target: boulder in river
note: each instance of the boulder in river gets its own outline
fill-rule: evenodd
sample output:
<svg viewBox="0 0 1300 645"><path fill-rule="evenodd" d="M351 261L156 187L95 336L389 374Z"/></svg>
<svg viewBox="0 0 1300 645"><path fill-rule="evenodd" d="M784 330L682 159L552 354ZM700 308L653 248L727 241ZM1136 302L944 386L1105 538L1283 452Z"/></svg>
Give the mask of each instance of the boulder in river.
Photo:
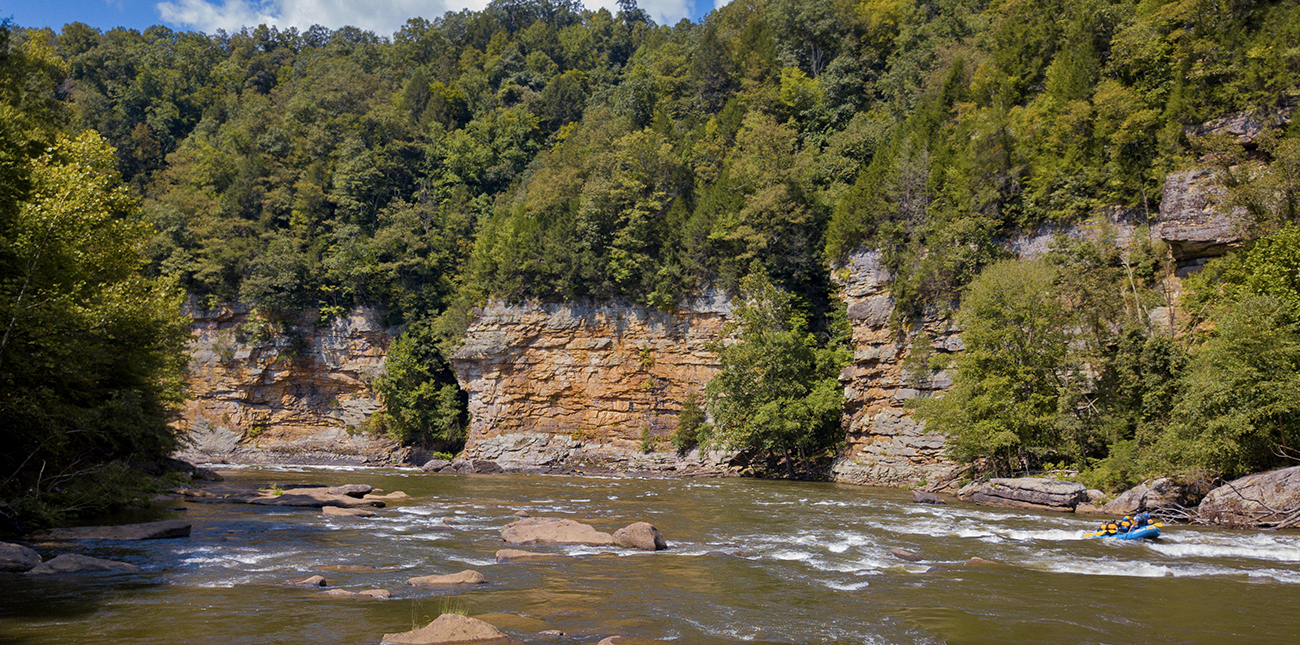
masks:
<svg viewBox="0 0 1300 645"><path fill-rule="evenodd" d="M35 567L41 563L41 556L35 551L22 545L0 542L0 572L23 573Z"/></svg>
<svg viewBox="0 0 1300 645"><path fill-rule="evenodd" d="M286 585L305 587L324 587L328 585L327 580L322 576L318 575L314 575L307 578L296 581L285 582Z"/></svg>
<svg viewBox="0 0 1300 645"><path fill-rule="evenodd" d="M441 459L432 459L421 465L421 470L425 472L437 472L453 464L450 461Z"/></svg>
<svg viewBox="0 0 1300 645"><path fill-rule="evenodd" d="M646 551L667 550L666 542L656 527L646 522L637 522L618 530L612 535L618 546Z"/></svg>
<svg viewBox="0 0 1300 645"><path fill-rule="evenodd" d="M498 474L504 472L501 466L495 461L482 459L467 459L455 461L447 468L457 473L474 474Z"/></svg>
<svg viewBox="0 0 1300 645"><path fill-rule="evenodd" d="M489 580L482 574L473 570L465 570L454 574L422 576L410 578L407 583L413 586L430 587L483 584L487 584Z"/></svg>
<svg viewBox="0 0 1300 645"><path fill-rule="evenodd" d="M542 561L560 559L571 559L571 556L554 553L544 553L534 552L512 549L501 549L496 552L496 563L501 564L515 562Z"/></svg>
<svg viewBox="0 0 1300 645"><path fill-rule="evenodd" d="M99 539L108 540L136 540L182 538L190 536L192 523L179 520L166 520L155 522L110 526L95 526L52 529L35 534L36 539L58 541Z"/></svg>
<svg viewBox="0 0 1300 645"><path fill-rule="evenodd" d="M575 544L593 546L611 546L616 544L614 537L607 533L597 531L594 527L568 519L533 517L519 520L508 525L502 531L502 539L511 544Z"/></svg>
<svg viewBox="0 0 1300 645"><path fill-rule="evenodd" d="M1072 512L1077 505L1088 500L1085 488L1082 484L1042 478L999 478L983 482L974 482L962 488L958 493L958 498L978 504L991 506Z"/></svg>
<svg viewBox="0 0 1300 645"><path fill-rule="evenodd" d="M894 548L890 550L890 554L901 560L912 562L917 562L923 559L920 556L913 552L902 548Z"/></svg>
<svg viewBox="0 0 1300 645"><path fill-rule="evenodd" d="M365 484L348 484L344 485L334 486L326 488L327 493L333 495L344 495L357 498L361 498L370 493L374 490L372 486Z"/></svg>
<svg viewBox="0 0 1300 645"><path fill-rule="evenodd" d="M370 510L362 508L350 508L330 506L322 507L322 513L327 516L365 517L374 517L378 514Z"/></svg>
<svg viewBox="0 0 1300 645"><path fill-rule="evenodd" d="M454 614L443 614L424 628L400 633L385 634L380 642L410 645L427 645L453 643L463 643L486 642L507 639L506 635L484 621Z"/></svg>
<svg viewBox="0 0 1300 645"><path fill-rule="evenodd" d="M1300 525L1300 466L1249 475L1232 481L1209 492L1201 502L1197 509L1198 518L1202 521L1229 526L1268 528L1288 528Z"/></svg>
<svg viewBox="0 0 1300 645"><path fill-rule="evenodd" d="M364 499L373 500L400 500L411 499L413 497L403 491L394 491L386 494L369 494L364 497Z"/></svg>
<svg viewBox="0 0 1300 645"><path fill-rule="evenodd" d="M920 490L914 489L912 492L913 503L936 504L942 505L946 503L942 497L936 494Z"/></svg>
<svg viewBox="0 0 1300 645"><path fill-rule="evenodd" d="M1114 500L1104 505L1101 510L1104 514L1119 515L1129 515L1139 512L1155 511L1162 508L1197 506L1210 489L1207 482L1200 480L1189 483L1181 483L1169 478L1159 478L1152 480L1147 480L1123 493Z"/></svg>
<svg viewBox="0 0 1300 645"><path fill-rule="evenodd" d="M65 553L39 564L28 571L27 575L63 574L108 571L135 572L141 570L138 566L127 563L90 557L82 555Z"/></svg>

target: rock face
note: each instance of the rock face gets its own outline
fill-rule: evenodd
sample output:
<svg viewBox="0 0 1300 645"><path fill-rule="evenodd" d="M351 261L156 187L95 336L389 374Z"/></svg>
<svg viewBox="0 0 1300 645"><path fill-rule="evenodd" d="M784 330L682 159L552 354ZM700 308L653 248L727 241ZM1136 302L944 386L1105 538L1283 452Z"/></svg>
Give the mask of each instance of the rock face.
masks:
<svg viewBox="0 0 1300 645"><path fill-rule="evenodd" d="M618 302L510 305L495 301L476 311L462 347L451 358L460 385L468 394L471 420L464 457L493 460L508 470L543 469L590 463L605 463L610 454L620 469L635 469L635 464L618 462L639 451L643 430L654 441L666 440L674 427L676 415L688 393L699 393L718 369L715 354L706 346L719 339L731 306L723 296L697 300L673 313Z"/></svg>
<svg viewBox="0 0 1300 645"><path fill-rule="evenodd" d="M1240 207L1228 215L1220 203L1226 191L1218 184L1214 171L1202 168L1171 173L1166 180L1157 223L1153 226L1152 233L1166 242L1178 263L1179 276L1184 276L1204 265L1208 260L1219 256L1241 242L1234 219L1245 215Z"/></svg>
<svg viewBox="0 0 1300 645"><path fill-rule="evenodd" d="M188 537L191 532L191 523L179 520L163 521L128 525L77 527L54 529L38 533L34 536L39 539L56 541L79 540L138 540L179 538Z"/></svg>
<svg viewBox="0 0 1300 645"><path fill-rule="evenodd" d="M447 643L467 643L502 640L508 637L488 623L477 619L451 614L443 614L427 626L418 630L384 635L381 642L414 645L427 645Z"/></svg>
<svg viewBox="0 0 1300 645"><path fill-rule="evenodd" d="M615 544L615 538L610 534L598 531L594 527L567 519L535 517L521 519L506 526L502 531L502 540L512 544L574 544L594 546L610 546Z"/></svg>
<svg viewBox="0 0 1300 645"><path fill-rule="evenodd" d="M1003 478L990 480L986 482L974 482L962 488L957 494L961 499L978 504L993 506L1072 512L1078 504L1087 502L1088 498L1085 486L1077 483L1038 478Z"/></svg>
<svg viewBox="0 0 1300 645"><path fill-rule="evenodd" d="M40 564L27 571L27 575L36 575L82 573L106 571L135 572L140 570L139 566L116 561L100 559L82 555L65 553Z"/></svg>
<svg viewBox="0 0 1300 645"><path fill-rule="evenodd" d="M1202 521L1231 526L1256 527L1278 527L1293 526L1300 521L1300 466L1250 475L1233 481L1210 491L1201 502L1197 509L1197 515Z"/></svg>
<svg viewBox="0 0 1300 645"><path fill-rule="evenodd" d="M41 556L35 551L22 545L0 542L0 572L23 573L35 567L41 563Z"/></svg>
<svg viewBox="0 0 1300 645"><path fill-rule="evenodd" d="M878 251L853 253L843 268L834 276L848 305L848 316L853 329L854 359L841 373L840 380L844 388L846 421L848 428L848 448L832 467L835 480L853 483L900 486L925 482L932 484L952 479L958 466L944 456L945 437L927 431L924 423L913 419L907 405L912 399L942 391L952 384L947 373L909 373L904 362L910 348L899 340L890 323L894 302L889 292L892 276L882 263ZM943 321L933 321L926 325L935 352L952 352L964 349L960 337Z"/></svg>
<svg viewBox="0 0 1300 645"><path fill-rule="evenodd" d="M637 522L617 530L613 535L614 540L619 546L647 551L667 550L667 544L657 528L647 522Z"/></svg>
<svg viewBox="0 0 1300 645"><path fill-rule="evenodd" d="M1181 484L1168 478L1159 478L1154 480L1148 480L1125 492L1114 500L1104 505L1100 510L1103 514L1120 515L1129 515L1139 512L1154 511L1158 509L1179 506L1184 508L1196 506L1209 490L1204 482L1194 482L1190 484Z"/></svg>
<svg viewBox="0 0 1300 645"><path fill-rule="evenodd" d="M393 334L383 326L378 311L360 308L319 328L313 311L287 326L269 323L238 304L205 311L192 302L186 311L193 320L188 379L192 397L186 402L180 425L188 434L190 445L177 455L188 461L257 463L291 461L297 463L364 463L389 461L396 446L390 441L359 432L368 417L381 408L370 382L382 373L386 351Z"/></svg>

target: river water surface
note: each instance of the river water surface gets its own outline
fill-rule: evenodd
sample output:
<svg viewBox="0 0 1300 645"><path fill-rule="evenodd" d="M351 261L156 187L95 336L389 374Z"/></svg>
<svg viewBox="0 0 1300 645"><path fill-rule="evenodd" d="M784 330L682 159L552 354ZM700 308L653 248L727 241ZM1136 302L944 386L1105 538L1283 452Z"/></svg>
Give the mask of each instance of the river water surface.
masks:
<svg viewBox="0 0 1300 645"><path fill-rule="evenodd" d="M0 578L0 643L273 643L318 645L378 643L383 634L421 627L445 610L468 614L491 622L522 643L549 642L540 632L560 629L563 643L592 643L613 634L687 644L758 643L1275 643L1300 643L1300 532L1244 532L1172 526L1157 543L1080 539L1098 520L1065 515L992 509L956 503L943 506L914 505L905 491L830 484L731 479L648 479L509 475L449 476L394 469L275 468L223 471L230 484L366 483L415 496L381 510L375 519L325 517L315 510L172 502L161 515L192 520L191 538L130 543L87 542L65 549L139 564L142 573ZM608 532L642 519L659 527L671 549L648 555L615 548L524 547L578 556L558 561L495 564L501 529L517 511L582 520ZM466 570L481 571L491 583L470 589L431 591L406 586L409 577ZM334 598L279 583L320 573L337 589L391 589L392 600ZM922 562L905 562L889 554L894 547L914 551ZM432 530L445 517L455 520L454 531ZM974 556L997 565L965 565ZM48 559L57 550L37 545Z"/></svg>

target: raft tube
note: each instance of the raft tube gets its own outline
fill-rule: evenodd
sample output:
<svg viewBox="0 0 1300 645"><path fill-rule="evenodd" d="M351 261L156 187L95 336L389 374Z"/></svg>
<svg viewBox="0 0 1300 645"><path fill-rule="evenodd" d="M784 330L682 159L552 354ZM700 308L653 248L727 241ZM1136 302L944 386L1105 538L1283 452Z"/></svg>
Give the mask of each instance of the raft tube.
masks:
<svg viewBox="0 0 1300 645"><path fill-rule="evenodd" d="M1159 538L1160 533L1160 527L1153 525L1147 525L1130 531L1125 533L1120 533L1113 535L1097 535L1093 534L1086 536L1092 538L1130 540L1151 539Z"/></svg>

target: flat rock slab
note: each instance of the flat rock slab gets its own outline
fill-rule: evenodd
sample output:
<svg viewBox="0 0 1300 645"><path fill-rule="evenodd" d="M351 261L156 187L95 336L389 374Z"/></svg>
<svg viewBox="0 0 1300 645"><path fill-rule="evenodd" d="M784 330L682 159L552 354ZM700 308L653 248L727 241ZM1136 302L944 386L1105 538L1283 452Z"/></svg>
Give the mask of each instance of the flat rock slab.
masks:
<svg viewBox="0 0 1300 645"><path fill-rule="evenodd" d="M391 599L391 592L384 589L371 589L356 592L342 589L332 589L322 593L322 595L332 597L360 598L383 599Z"/></svg>
<svg viewBox="0 0 1300 645"><path fill-rule="evenodd" d="M181 538L190 536L192 523L179 520L167 520L156 522L111 526L72 527L48 530L34 535L37 539L56 541L101 539L106 540L136 540Z"/></svg>
<svg viewBox="0 0 1300 645"><path fill-rule="evenodd" d="M991 506L1072 512L1077 505L1088 501L1085 487L1081 484L1041 478L1000 478L982 482L974 482L962 488L958 493L959 498L973 503Z"/></svg>
<svg viewBox="0 0 1300 645"><path fill-rule="evenodd" d="M502 530L502 539L511 544L566 544L596 546L611 546L616 544L614 537L610 534L597 531L594 527L571 520L556 518L533 517L519 520L508 525Z"/></svg>
<svg viewBox="0 0 1300 645"><path fill-rule="evenodd" d="M615 541L620 547L638 549L646 551L655 551L667 549L667 543L655 526L645 522L637 522L618 530L612 535Z"/></svg>
<svg viewBox="0 0 1300 645"><path fill-rule="evenodd" d="M375 500L399 500L414 499L408 494L401 490L390 493L381 495L379 494L368 494L364 496L364 499Z"/></svg>
<svg viewBox="0 0 1300 645"><path fill-rule="evenodd" d="M363 508L350 508L331 506L324 506L322 510L323 515L330 516L355 517L376 517L376 513L370 510Z"/></svg>
<svg viewBox="0 0 1300 645"><path fill-rule="evenodd" d="M477 619L453 614L443 614L427 626L418 630L384 635L381 642L411 645L431 645L449 643L469 643L505 641L507 636L488 623Z"/></svg>
<svg viewBox="0 0 1300 645"><path fill-rule="evenodd" d="M325 491L332 495L345 495L359 498L371 493L375 489L371 486L366 484L349 484L329 487Z"/></svg>
<svg viewBox="0 0 1300 645"><path fill-rule="evenodd" d="M545 561L549 560L566 559L573 559L572 557L564 554L531 552L527 551L512 549L501 549L496 552L496 563L501 564L511 562Z"/></svg>
<svg viewBox="0 0 1300 645"><path fill-rule="evenodd" d="M370 506L377 507L385 507L384 501L372 499L360 499L347 495L338 495L330 493L328 488L319 488L309 488L291 489L279 495L266 495L248 500L249 504L271 506L310 507L321 508L328 506L343 507Z"/></svg>
<svg viewBox="0 0 1300 645"><path fill-rule="evenodd" d="M1300 466L1296 466L1242 477L1210 491L1196 509L1201 520L1229 526L1258 527L1295 526L1287 524L1300 509Z"/></svg>
<svg viewBox="0 0 1300 645"><path fill-rule="evenodd" d="M77 554L62 554L38 565L27 572L28 575L67 574L110 571L121 572L135 572L141 569L137 566L132 564L109 560L100 559Z"/></svg>
<svg viewBox="0 0 1300 645"><path fill-rule="evenodd" d="M21 573L28 571L41 563L41 556L35 551L22 545L0 542L0 572Z"/></svg>
<svg viewBox="0 0 1300 645"><path fill-rule="evenodd" d="M437 587L463 585L484 584L488 582L487 578L477 571L467 570L453 574L424 576L410 578L407 583L414 586L429 587Z"/></svg>

